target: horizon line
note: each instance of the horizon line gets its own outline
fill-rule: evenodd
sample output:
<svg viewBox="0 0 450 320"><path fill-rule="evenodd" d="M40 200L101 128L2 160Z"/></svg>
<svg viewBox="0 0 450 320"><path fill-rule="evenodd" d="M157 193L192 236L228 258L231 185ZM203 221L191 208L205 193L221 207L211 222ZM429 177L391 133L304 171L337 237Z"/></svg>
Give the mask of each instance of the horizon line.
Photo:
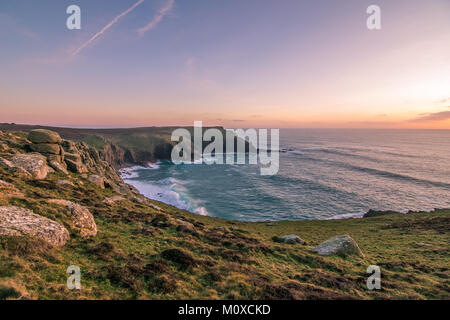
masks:
<svg viewBox="0 0 450 320"><path fill-rule="evenodd" d="M209 128L220 127L226 129L269 129L292 130L298 129L301 130L394 130L411 131L415 130L428 131L450 131L450 128L382 128L360 127L228 127L221 125L205 125L202 127ZM72 129L97 130L131 129L160 128L172 128L176 127L183 128L187 128L194 127L194 125L159 125L137 126L82 126L50 124L34 124L7 122L2 122L0 126L18 126L41 127L55 128Z"/></svg>

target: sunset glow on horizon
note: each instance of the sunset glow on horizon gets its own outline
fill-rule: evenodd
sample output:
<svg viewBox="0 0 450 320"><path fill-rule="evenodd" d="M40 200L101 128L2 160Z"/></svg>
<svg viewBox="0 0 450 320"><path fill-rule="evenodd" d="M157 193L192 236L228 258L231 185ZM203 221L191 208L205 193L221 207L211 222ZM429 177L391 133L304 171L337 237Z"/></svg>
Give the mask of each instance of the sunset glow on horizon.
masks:
<svg viewBox="0 0 450 320"><path fill-rule="evenodd" d="M445 0L412 1L360 0L322 2L287 0L282 2L261 0L235 1L206 0L192 2L172 0L76 1L81 10L82 30L67 30L65 23L67 18L66 9L73 1L46 1L40 2L3 0L0 7L0 122L85 127L192 126L194 120L201 120L205 125L230 127L323 128L450 129L450 2ZM382 30L368 30L366 26L366 7L375 3L381 7Z"/></svg>

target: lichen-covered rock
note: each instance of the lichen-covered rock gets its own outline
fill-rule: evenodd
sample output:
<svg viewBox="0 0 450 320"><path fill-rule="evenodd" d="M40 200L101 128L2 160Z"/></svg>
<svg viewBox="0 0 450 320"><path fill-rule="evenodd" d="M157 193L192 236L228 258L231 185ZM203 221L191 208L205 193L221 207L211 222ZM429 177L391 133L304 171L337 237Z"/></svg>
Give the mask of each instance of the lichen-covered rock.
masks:
<svg viewBox="0 0 450 320"><path fill-rule="evenodd" d="M31 174L32 178L38 180L47 178L48 169L45 157L39 154L17 154L10 160L14 167L22 168Z"/></svg>
<svg viewBox="0 0 450 320"><path fill-rule="evenodd" d="M27 179L32 179L32 175L27 171L24 169L20 167L13 167L10 169L13 175L13 176L24 179L29 180Z"/></svg>
<svg viewBox="0 0 450 320"><path fill-rule="evenodd" d="M70 238L69 234L66 228L60 224L54 221L36 214L27 209L13 206L4 206L0 208L0 236L23 236L25 235L45 241L55 246L63 246Z"/></svg>
<svg viewBox="0 0 450 320"><path fill-rule="evenodd" d="M332 238L320 244L312 249L314 251L321 255L331 255L333 254L345 256L350 255L355 255L362 256L362 252L356 242L348 235L341 235Z"/></svg>
<svg viewBox="0 0 450 320"><path fill-rule="evenodd" d="M66 152L64 156L65 159L67 159L71 160L75 162L81 162L81 156L79 154L73 153L68 153Z"/></svg>
<svg viewBox="0 0 450 320"><path fill-rule="evenodd" d="M54 161L61 163L65 167L64 158L63 154L59 153L61 154L46 154L48 162L53 161Z"/></svg>
<svg viewBox="0 0 450 320"><path fill-rule="evenodd" d="M66 164L68 169L73 172L78 173L84 173L88 172L87 168L80 162L75 162L75 161L68 159L66 159L64 160Z"/></svg>
<svg viewBox="0 0 450 320"><path fill-rule="evenodd" d="M131 195L132 193L131 189L126 185L121 184L121 185L114 184L110 183L110 185L114 191L122 195Z"/></svg>
<svg viewBox="0 0 450 320"><path fill-rule="evenodd" d="M60 153L60 145L56 144L44 143L40 144L31 144L30 147L32 151L44 154L50 154L59 155Z"/></svg>
<svg viewBox="0 0 450 320"><path fill-rule="evenodd" d="M177 231L181 232L190 233L195 233L195 228L193 224L189 222L178 219L176 220L177 224L178 222Z"/></svg>
<svg viewBox="0 0 450 320"><path fill-rule="evenodd" d="M76 149L76 144L72 141L67 140L63 140L61 144L65 152L72 153L77 153L78 151L77 147Z"/></svg>
<svg viewBox="0 0 450 320"><path fill-rule="evenodd" d="M46 143L55 144L59 144L63 141L62 140L58 133L53 131L42 129L37 129L30 131L28 135L28 140L36 144Z"/></svg>
<svg viewBox="0 0 450 320"><path fill-rule="evenodd" d="M89 210L85 207L67 200L57 199L51 199L47 202L63 206L67 209L70 215L75 229L79 230L81 236L84 237L95 236L97 233L97 227L93 216Z"/></svg>
<svg viewBox="0 0 450 320"><path fill-rule="evenodd" d="M71 181L67 180L58 180L57 183L57 185L64 186L75 187L75 186Z"/></svg>
<svg viewBox="0 0 450 320"><path fill-rule="evenodd" d="M293 234L289 234L291 235L287 235L280 237L280 240L285 243L292 244L306 244L306 242L298 236Z"/></svg>
<svg viewBox="0 0 450 320"><path fill-rule="evenodd" d="M106 188L105 187L104 182L104 178L98 175L92 175L87 179L102 189Z"/></svg>
<svg viewBox="0 0 450 320"><path fill-rule="evenodd" d="M54 169L59 172L61 172L67 175L68 175L68 172L66 168L59 162L55 160L51 160L50 162L49 160L49 165Z"/></svg>
<svg viewBox="0 0 450 320"><path fill-rule="evenodd" d="M8 168L13 168L14 166L12 162L6 159L2 158L0 158L0 165Z"/></svg>

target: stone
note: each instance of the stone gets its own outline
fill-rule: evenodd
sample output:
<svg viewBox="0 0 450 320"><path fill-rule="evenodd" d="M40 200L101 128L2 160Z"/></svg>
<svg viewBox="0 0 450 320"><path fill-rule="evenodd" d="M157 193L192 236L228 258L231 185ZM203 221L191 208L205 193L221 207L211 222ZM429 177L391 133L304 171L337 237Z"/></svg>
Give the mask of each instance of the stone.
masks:
<svg viewBox="0 0 450 320"><path fill-rule="evenodd" d="M20 167L13 167L11 170L13 176L24 179L32 179L32 175L27 171L24 169Z"/></svg>
<svg viewBox="0 0 450 320"><path fill-rule="evenodd" d="M60 146L57 144L41 143L43 144L31 144L30 147L32 151L44 154L50 154L59 155L60 153Z"/></svg>
<svg viewBox="0 0 450 320"><path fill-rule="evenodd" d="M67 180L59 180L58 179L57 184L61 186L66 186L75 187L75 186L71 181Z"/></svg>
<svg viewBox="0 0 450 320"><path fill-rule="evenodd" d="M104 184L104 180L101 176L97 175L92 175L87 179L102 189L106 188L105 187Z"/></svg>
<svg viewBox="0 0 450 320"><path fill-rule="evenodd" d="M81 156L79 154L73 153L67 153L67 151L64 155L64 158L67 159L71 160L75 162L81 162Z"/></svg>
<svg viewBox="0 0 450 320"><path fill-rule="evenodd" d="M46 160L42 155L38 154L33 154L17 154L10 160L14 167L22 168L32 175L32 179L38 180L45 179L47 175L48 171Z"/></svg>
<svg viewBox="0 0 450 320"><path fill-rule="evenodd" d="M59 155L53 154L47 154L47 160L48 162L55 161L59 163L64 164L63 159L63 157L62 156L58 154Z"/></svg>
<svg viewBox="0 0 450 320"><path fill-rule="evenodd" d="M85 207L67 200L57 199L51 199L46 201L47 202L63 206L67 209L70 215L75 229L78 229L82 237L86 237L95 236L97 233L97 227L93 216L91 212Z"/></svg>
<svg viewBox="0 0 450 320"><path fill-rule="evenodd" d="M43 129L36 129L31 131L30 131L28 135L28 140L29 140L34 143L38 144L42 143L59 144L63 141L62 140L60 136L57 132L52 131Z"/></svg>
<svg viewBox="0 0 450 320"><path fill-rule="evenodd" d="M125 198L121 196L111 196L113 197L109 197L105 198L103 202L110 205L115 203L116 202L125 200Z"/></svg>
<svg viewBox="0 0 450 320"><path fill-rule="evenodd" d="M0 152L6 152L10 150L10 149L7 144L4 143L0 143Z"/></svg>
<svg viewBox="0 0 450 320"><path fill-rule="evenodd" d="M177 230L178 231L180 232L193 233L195 232L194 227L194 226L192 223L178 219L175 221L178 223Z"/></svg>
<svg viewBox="0 0 450 320"><path fill-rule="evenodd" d="M288 244L305 244L307 243L298 236L293 234L288 234L290 235L287 235L280 237L281 241Z"/></svg>
<svg viewBox="0 0 450 320"><path fill-rule="evenodd" d="M72 153L78 153L78 149L76 148L76 144L74 142L67 140L63 140L61 144L65 152Z"/></svg>
<svg viewBox="0 0 450 320"><path fill-rule="evenodd" d="M363 218L375 217L387 215L394 214L402 214L394 211L379 211L371 209L368 212L363 215Z"/></svg>
<svg viewBox="0 0 450 320"><path fill-rule="evenodd" d="M131 195L132 193L130 189L125 185L114 185L116 184L112 185L113 190L118 193L122 195Z"/></svg>
<svg viewBox="0 0 450 320"><path fill-rule="evenodd" d="M352 255L362 256L362 252L356 242L348 235L339 235L341 236L336 236L320 244L312 249L314 251L321 255L330 255L334 254L343 256Z"/></svg>
<svg viewBox="0 0 450 320"><path fill-rule="evenodd" d="M49 161L49 165L54 169L59 172L61 172L67 175L69 174L67 170L60 162L54 160L50 160L52 161Z"/></svg>
<svg viewBox="0 0 450 320"><path fill-rule="evenodd" d="M76 173L84 173L88 171L86 167L80 162L76 162L72 160L68 159L66 159L64 160L69 170Z"/></svg>
<svg viewBox="0 0 450 320"><path fill-rule="evenodd" d="M33 213L33 212L27 209L13 206L2 206L0 209L0 235L7 236L27 236L42 240L54 246L63 246L70 238L69 233L65 227L59 223L52 220Z"/></svg>
<svg viewBox="0 0 450 320"><path fill-rule="evenodd" d="M8 168L13 168L14 166L12 162L6 159L2 158L0 158L0 165Z"/></svg>

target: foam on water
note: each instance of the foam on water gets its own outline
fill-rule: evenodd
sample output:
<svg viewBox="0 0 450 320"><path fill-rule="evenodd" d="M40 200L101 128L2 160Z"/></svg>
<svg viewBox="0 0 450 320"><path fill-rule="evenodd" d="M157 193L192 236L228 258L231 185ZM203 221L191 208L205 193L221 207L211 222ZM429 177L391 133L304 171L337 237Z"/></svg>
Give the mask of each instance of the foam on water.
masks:
<svg viewBox="0 0 450 320"><path fill-rule="evenodd" d="M201 205L201 200L191 199L186 193L186 189L183 185L183 182L173 177L169 177L161 180L149 182L143 180L139 180L140 172L148 170L154 170L159 168L159 163L153 164L146 167L140 166L136 166L120 169L119 172L123 180L137 189L145 196L151 199L157 200L174 206L180 209L188 210L201 215L208 215L206 208Z"/></svg>
<svg viewBox="0 0 450 320"><path fill-rule="evenodd" d="M369 209L380 210L394 210L402 212L450 207L450 131L328 130L281 130L279 147L289 151L280 153L280 170L276 176L261 176L257 165L223 165L211 164L214 157L206 156L192 165L173 165L167 162L162 162L152 168L136 167L120 170L125 181L134 186L148 197L200 214L230 219L250 221L279 220L361 218ZM228 157L236 157L235 153L222 155Z"/></svg>

